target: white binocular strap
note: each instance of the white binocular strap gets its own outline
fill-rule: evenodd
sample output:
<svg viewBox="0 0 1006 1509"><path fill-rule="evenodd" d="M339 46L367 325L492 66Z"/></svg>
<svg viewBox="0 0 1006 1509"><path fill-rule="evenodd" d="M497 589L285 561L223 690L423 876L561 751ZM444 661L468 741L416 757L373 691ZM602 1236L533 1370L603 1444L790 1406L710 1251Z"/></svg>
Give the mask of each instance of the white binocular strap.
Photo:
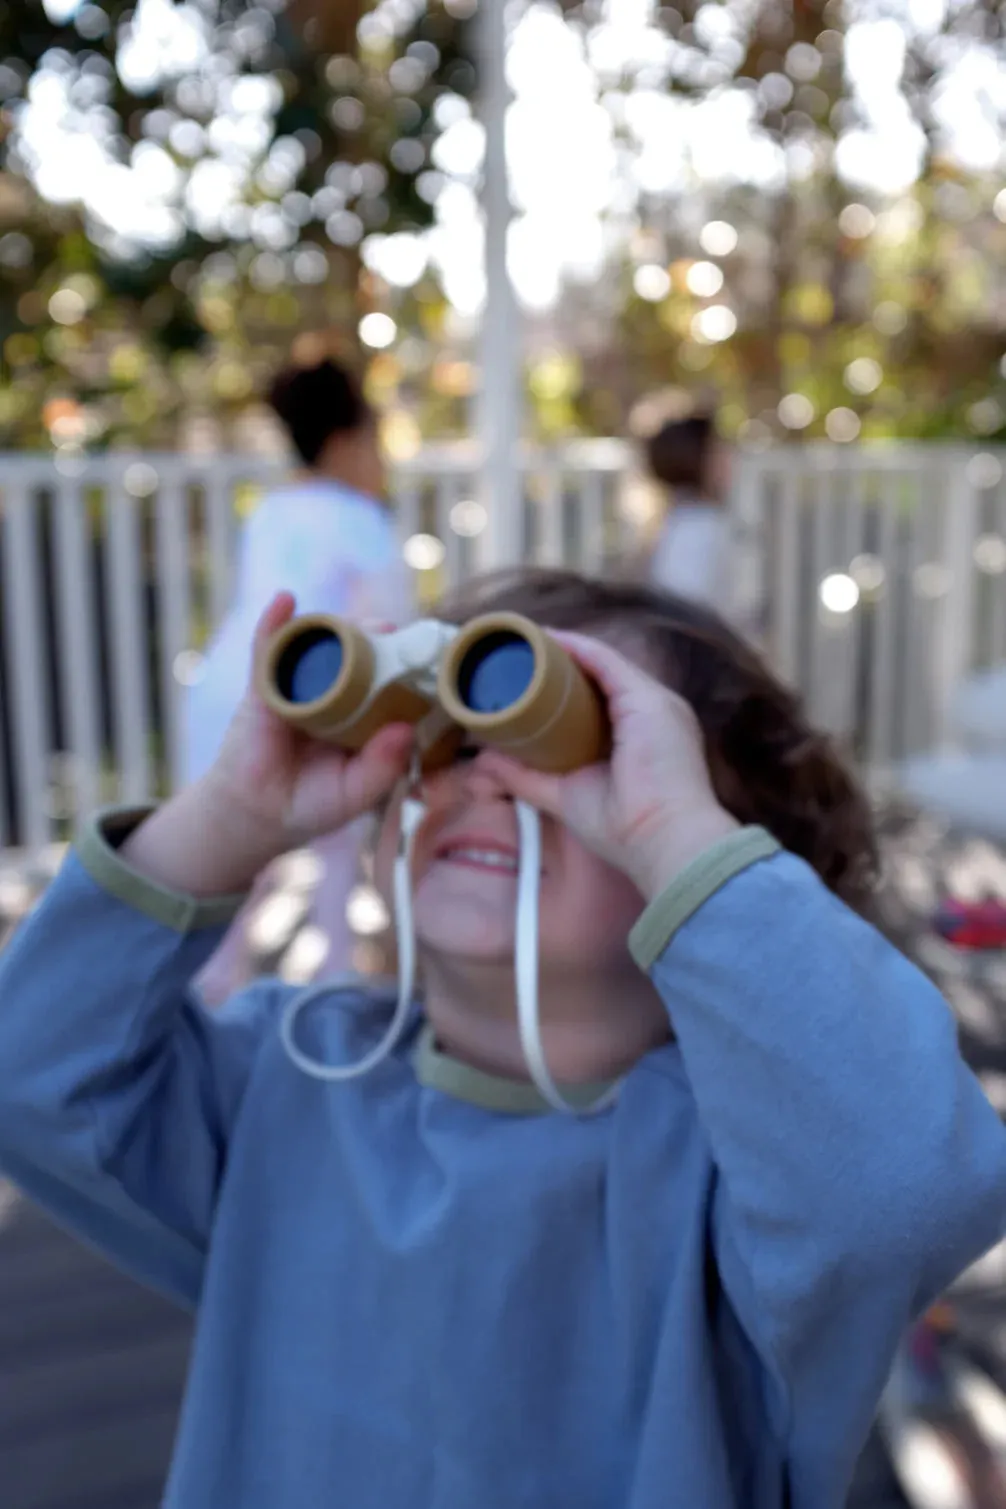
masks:
<svg viewBox="0 0 1006 1509"><path fill-rule="evenodd" d="M291 999L281 1019L280 1034L285 1051L297 1067L310 1076L328 1082L347 1081L369 1073L394 1050L407 1026L414 1002L416 967L416 949L412 902L411 868L416 833L425 815L425 804L410 796L404 800L401 811L399 844L393 872L394 909L398 958L398 996L393 1016L384 1035L370 1052L353 1064L332 1066L311 1057L299 1048L294 1037L295 1024L302 1010L313 1002L331 994L336 988L331 981L309 987Z"/></svg>
<svg viewBox="0 0 1006 1509"><path fill-rule="evenodd" d="M607 1108L617 1097L620 1086L616 1084L601 1094L597 1100L586 1106L575 1105L563 1095L553 1079L547 1064L542 1039L538 1001L539 901L541 857L541 824L538 812L526 803L516 802L519 843L515 945L516 993L519 1035L526 1064L532 1080L545 1101L556 1110L575 1115L590 1115Z"/></svg>
<svg viewBox="0 0 1006 1509"><path fill-rule="evenodd" d="M306 1054L295 1042L295 1025L302 1011L315 1001L330 995L336 987L330 982L309 987L292 998L281 1018L280 1034L284 1049L294 1064L310 1077L329 1082L344 1082L369 1073L394 1050L407 1026L414 1002L416 971L416 944L412 899L412 865L415 837L425 815L425 804L409 795L401 808L399 845L393 871L393 895L398 963L398 992L395 1010L384 1036L363 1058L349 1065L329 1065ZM541 826L538 811L523 802L515 803L519 840L515 942L516 997L520 1042L530 1077L545 1101L556 1110L573 1115L594 1114L610 1105L619 1092L616 1085L587 1107L574 1105L563 1096L549 1071L542 1042L538 995L539 899L541 855Z"/></svg>

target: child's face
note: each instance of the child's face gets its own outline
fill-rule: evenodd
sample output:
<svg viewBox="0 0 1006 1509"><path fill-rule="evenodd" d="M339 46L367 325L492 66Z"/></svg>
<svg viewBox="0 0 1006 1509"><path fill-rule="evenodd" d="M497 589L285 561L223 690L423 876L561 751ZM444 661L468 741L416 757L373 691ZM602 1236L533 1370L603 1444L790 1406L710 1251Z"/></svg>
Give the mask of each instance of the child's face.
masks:
<svg viewBox="0 0 1006 1509"><path fill-rule="evenodd" d="M423 783L428 815L417 836L412 874L417 939L426 951L475 962L512 962L514 950L518 836L514 805L474 752ZM543 815L539 923L539 954L541 969L602 971L628 965L627 935L644 907L643 899L627 877L590 852L564 826ZM376 880L385 897L390 899L392 867L397 846L399 802L394 802L383 820L375 860Z"/></svg>

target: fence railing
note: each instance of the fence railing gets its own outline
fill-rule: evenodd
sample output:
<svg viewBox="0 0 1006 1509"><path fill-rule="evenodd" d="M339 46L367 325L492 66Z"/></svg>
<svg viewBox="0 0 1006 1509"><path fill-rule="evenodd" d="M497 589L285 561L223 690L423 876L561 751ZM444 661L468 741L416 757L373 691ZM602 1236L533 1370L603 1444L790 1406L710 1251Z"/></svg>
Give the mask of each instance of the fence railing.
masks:
<svg viewBox="0 0 1006 1509"><path fill-rule="evenodd" d="M909 754L954 743L953 695L969 672L1006 660L1006 450L919 444L882 447L805 447L745 456L738 469L733 502L740 554L738 565L744 594L777 669L804 693L812 716L840 736L880 779Z"/></svg>
<svg viewBox="0 0 1006 1509"><path fill-rule="evenodd" d="M0 456L0 843L38 847L65 835L74 819L104 801L142 801L165 792L179 775L181 701L201 648L227 605L237 526L277 468L254 458L114 454L62 468L45 456ZM775 664L807 695L813 715L847 741L873 770L885 771L905 755L950 737L952 691L968 670L1006 658L1006 501L1002 453L933 445L882 448L812 447L740 455L733 491L741 617L757 630ZM618 441L589 441L523 455L522 559L599 571L635 546L639 533L638 493L628 477L632 450ZM406 557L417 569L417 583L441 585L493 564L476 489L477 454L462 444L427 448L396 476L396 514Z"/></svg>
<svg viewBox="0 0 1006 1509"><path fill-rule="evenodd" d="M62 465L45 456L0 456L0 844L36 848L64 835L75 818L106 801L141 802L161 794L177 780L181 767L181 700L198 654L228 603L237 527L260 489L278 474L275 466L254 458L113 454ZM633 529L618 501L628 450L618 443L597 440L550 452L529 450L520 458L524 480L523 559L570 563L595 571L627 544ZM395 480L396 515L407 559L417 567L417 582L444 585L493 563L485 551L484 513L475 497L477 460L470 446L432 447L400 470Z"/></svg>

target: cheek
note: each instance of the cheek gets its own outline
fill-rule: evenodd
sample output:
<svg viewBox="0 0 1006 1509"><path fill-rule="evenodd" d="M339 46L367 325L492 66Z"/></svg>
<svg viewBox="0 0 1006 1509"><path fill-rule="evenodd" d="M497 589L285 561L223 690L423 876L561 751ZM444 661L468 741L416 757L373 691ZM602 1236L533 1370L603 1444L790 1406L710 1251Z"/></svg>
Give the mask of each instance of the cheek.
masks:
<svg viewBox="0 0 1006 1509"><path fill-rule="evenodd" d="M543 956L582 967L587 961L598 966L625 957L628 934L645 907L644 900L628 878L608 865L569 836L564 834L562 862L557 869L556 883L543 888L540 931Z"/></svg>

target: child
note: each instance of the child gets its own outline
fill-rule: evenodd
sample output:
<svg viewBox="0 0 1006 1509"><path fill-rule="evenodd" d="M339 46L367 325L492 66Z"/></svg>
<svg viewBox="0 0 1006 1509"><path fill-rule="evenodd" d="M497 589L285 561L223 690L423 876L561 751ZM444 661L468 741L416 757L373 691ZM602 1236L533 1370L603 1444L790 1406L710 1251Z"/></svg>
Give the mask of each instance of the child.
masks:
<svg viewBox="0 0 1006 1509"><path fill-rule="evenodd" d="M280 587L294 589L301 610L398 623L409 611L409 589L391 512L383 500L384 472L376 420L350 373L329 358L313 366L286 369L273 382L269 403L285 427L303 468L301 475L266 495L249 519L240 545L235 600L210 646L200 681L189 691L186 712L186 780L195 781L212 766L244 691L249 643L261 613ZM324 870L314 900L314 916L325 932L328 948L322 973L329 976L348 970L353 939L346 918L346 902L357 875L361 830L357 825L323 838L314 848ZM208 1004L218 1004L248 979L251 969L243 913L199 978L199 990Z"/></svg>
<svg viewBox="0 0 1006 1509"><path fill-rule="evenodd" d="M646 441L646 458L651 476L669 492L669 506L649 564L650 579L657 585L680 596L727 612L732 601L730 521L725 501L728 484L727 454L717 436L713 415L700 413L667 421Z"/></svg>
<svg viewBox="0 0 1006 1509"><path fill-rule="evenodd" d="M958 1054L952 1017L934 988L841 898L864 905L873 861L867 807L838 761L756 657L711 614L646 588L606 586L557 571L484 583L453 607L457 619L496 607L524 612L555 632L604 693L614 730L611 762L564 777L537 774L480 749L423 783L427 814L414 849L414 908L425 990L409 1039L367 1076L335 1086L305 1076L284 1053L276 1021L292 992L262 981L211 1017L185 990L259 870L278 854L387 804L375 865L387 885L410 733L388 726L354 759L293 738L249 692L208 775L157 811L107 814L90 831L0 962L0 1163L32 1196L139 1277L199 1310L197 1340L166 1505L180 1509L642 1509L839 1509L905 1324L1003 1232L1006 1133ZM598 1115L550 1114L528 1082L514 1010L515 798L543 813L539 987L546 1062L572 1098L620 1080L617 1097ZM304 1045L331 1066L355 1060L384 1030L387 1003L344 992L320 1010ZM262 617L259 646L294 608L282 595Z"/></svg>

